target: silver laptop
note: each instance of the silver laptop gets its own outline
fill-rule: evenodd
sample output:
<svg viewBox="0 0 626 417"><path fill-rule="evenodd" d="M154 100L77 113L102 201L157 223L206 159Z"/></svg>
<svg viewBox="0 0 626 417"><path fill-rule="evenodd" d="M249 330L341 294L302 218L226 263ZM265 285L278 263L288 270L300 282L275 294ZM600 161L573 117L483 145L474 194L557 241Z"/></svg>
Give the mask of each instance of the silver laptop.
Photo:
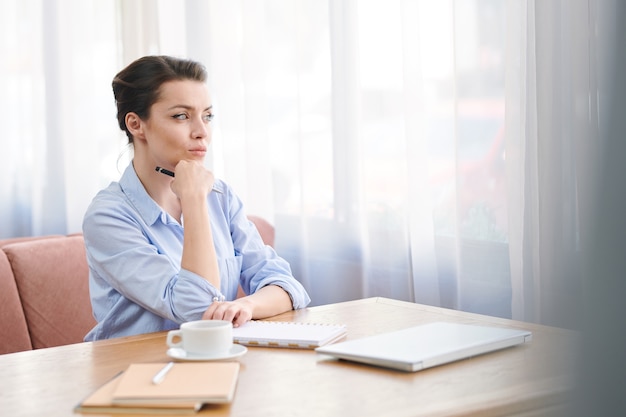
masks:
<svg viewBox="0 0 626 417"><path fill-rule="evenodd" d="M478 325L473 325L443 322L435 322L405 329L320 347L315 349L317 353L329 355L336 358L384 367L413 372L482 354L528 342L533 338L530 331Z"/></svg>

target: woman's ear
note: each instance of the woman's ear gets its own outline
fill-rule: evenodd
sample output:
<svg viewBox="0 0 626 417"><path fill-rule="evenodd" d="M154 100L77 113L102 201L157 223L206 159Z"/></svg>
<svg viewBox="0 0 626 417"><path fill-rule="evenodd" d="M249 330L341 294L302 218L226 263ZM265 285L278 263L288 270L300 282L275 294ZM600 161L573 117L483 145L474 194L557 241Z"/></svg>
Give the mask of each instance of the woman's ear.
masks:
<svg viewBox="0 0 626 417"><path fill-rule="evenodd" d="M142 121L138 115L133 112L128 112L125 117L125 123L128 130L130 132L134 139L143 139L143 125Z"/></svg>

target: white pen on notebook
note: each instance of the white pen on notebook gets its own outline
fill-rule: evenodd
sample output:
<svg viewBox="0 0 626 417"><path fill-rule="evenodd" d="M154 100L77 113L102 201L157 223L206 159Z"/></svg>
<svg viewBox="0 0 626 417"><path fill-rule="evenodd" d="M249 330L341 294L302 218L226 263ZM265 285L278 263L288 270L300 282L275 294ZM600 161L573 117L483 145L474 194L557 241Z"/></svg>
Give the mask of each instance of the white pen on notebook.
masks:
<svg viewBox="0 0 626 417"><path fill-rule="evenodd" d="M171 177L175 177L175 173L171 171L158 166L154 169L158 172L162 173ZM218 193L223 193L223 192L215 188L212 190Z"/></svg>
<svg viewBox="0 0 626 417"><path fill-rule="evenodd" d="M160 384L164 379L167 373L170 371L174 364L174 362L169 362L152 378L152 383L156 385Z"/></svg>

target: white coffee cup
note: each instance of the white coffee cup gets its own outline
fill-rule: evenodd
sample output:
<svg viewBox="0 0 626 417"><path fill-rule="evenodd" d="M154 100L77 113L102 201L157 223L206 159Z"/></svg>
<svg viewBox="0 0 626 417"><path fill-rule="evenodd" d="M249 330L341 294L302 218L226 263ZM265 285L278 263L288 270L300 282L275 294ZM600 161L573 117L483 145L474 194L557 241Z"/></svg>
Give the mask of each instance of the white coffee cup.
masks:
<svg viewBox="0 0 626 417"><path fill-rule="evenodd" d="M233 345L232 324L230 321L218 320L197 320L183 323L178 330L172 330L168 332L166 344L170 347L183 349L188 354L202 356L215 356L227 354Z"/></svg>

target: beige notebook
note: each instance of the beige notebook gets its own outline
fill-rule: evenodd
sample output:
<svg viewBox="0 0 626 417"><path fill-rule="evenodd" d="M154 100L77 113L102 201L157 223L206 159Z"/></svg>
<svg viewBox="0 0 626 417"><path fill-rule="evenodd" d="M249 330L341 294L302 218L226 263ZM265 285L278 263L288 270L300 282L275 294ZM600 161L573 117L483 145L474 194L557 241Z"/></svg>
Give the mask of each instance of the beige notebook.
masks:
<svg viewBox="0 0 626 417"><path fill-rule="evenodd" d="M113 393L113 404L132 404L151 405L185 403L221 404L231 402L234 396L240 367L239 362L224 362L180 363L176 362L160 384L154 384L151 379L163 368L164 364L160 363L131 364L127 370L123 373L118 384Z"/></svg>
<svg viewBox="0 0 626 417"><path fill-rule="evenodd" d="M297 348L312 349L332 343L342 338L348 333L345 325L313 323L283 322L273 321L250 321L239 327L233 328L233 341L242 345L255 346Z"/></svg>
<svg viewBox="0 0 626 417"><path fill-rule="evenodd" d="M121 378L122 372L87 397L80 404L75 407L75 412L80 413L113 414L133 414L156 415L163 414L170 415L174 414L179 415L196 413L203 405L203 403L194 401L188 402L161 403L157 406L137 404L132 404L122 405L113 403L113 394L117 387Z"/></svg>

